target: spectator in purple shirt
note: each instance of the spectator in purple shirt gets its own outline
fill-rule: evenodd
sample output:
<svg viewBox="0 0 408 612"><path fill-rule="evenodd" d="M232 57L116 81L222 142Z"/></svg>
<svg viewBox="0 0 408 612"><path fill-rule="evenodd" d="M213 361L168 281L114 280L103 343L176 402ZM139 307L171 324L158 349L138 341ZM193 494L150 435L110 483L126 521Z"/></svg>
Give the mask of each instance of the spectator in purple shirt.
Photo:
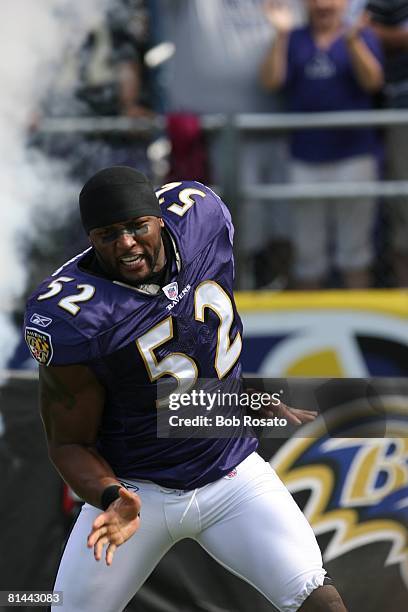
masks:
<svg viewBox="0 0 408 612"><path fill-rule="evenodd" d="M265 6L265 15L276 30L274 43L262 63L260 76L263 86L269 90L286 89L288 109L293 112L317 112L368 109L372 107L372 97L383 85L382 57L379 44L374 33L365 27L364 15L351 25L346 25L347 0L305 0L308 17L308 26L293 30L293 16L287 2L269 0ZM348 200L339 198L330 200L302 201L293 203L293 238L295 249L295 280L297 288L314 289L322 286L330 266L328 226L334 229L334 263L341 272L345 286L354 288L370 286L370 266L373 257L372 232L375 213L375 201L371 199ZM298 183L370 181L376 179L376 137L373 129L319 130L298 129L291 136L291 182Z"/></svg>

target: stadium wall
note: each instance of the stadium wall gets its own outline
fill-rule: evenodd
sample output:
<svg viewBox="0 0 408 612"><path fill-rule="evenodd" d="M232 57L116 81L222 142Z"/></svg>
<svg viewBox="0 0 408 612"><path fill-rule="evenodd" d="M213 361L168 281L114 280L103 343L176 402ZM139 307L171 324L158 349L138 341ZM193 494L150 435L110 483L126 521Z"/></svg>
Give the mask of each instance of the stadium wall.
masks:
<svg viewBox="0 0 408 612"><path fill-rule="evenodd" d="M266 292L240 293L236 295L237 305L243 321L245 339L242 357L244 371L272 377L289 376L360 377L375 376L408 376L408 291L390 290L366 291L285 292L275 294Z"/></svg>

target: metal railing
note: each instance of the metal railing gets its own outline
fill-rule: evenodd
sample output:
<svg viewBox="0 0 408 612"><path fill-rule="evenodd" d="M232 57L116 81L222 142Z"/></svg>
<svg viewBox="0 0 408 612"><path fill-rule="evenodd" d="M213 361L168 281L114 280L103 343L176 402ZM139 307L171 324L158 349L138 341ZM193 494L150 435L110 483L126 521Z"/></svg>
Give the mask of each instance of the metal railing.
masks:
<svg viewBox="0 0 408 612"><path fill-rule="evenodd" d="M370 197L380 197L395 198L408 195L408 181L382 181L294 185L283 183L244 185L240 184L239 155L241 136L250 133L263 133L280 134L297 129L335 128L340 129L408 125L408 110L374 110L372 111L354 111L313 113L238 114L234 115L216 114L202 116L201 121L203 129L208 132L217 133L222 140L224 154L221 184L216 186L231 208L236 226L237 243L240 244L240 237L243 230L239 221L242 200L277 201L309 200L324 198L333 198L356 199ZM159 116L152 119L133 119L124 117L78 118L44 118L40 125L40 132L47 134L64 134L68 133L89 134L134 133L134 135L159 134L165 130L166 121L164 117ZM242 255L237 249L237 284L240 288L242 264Z"/></svg>
<svg viewBox="0 0 408 612"><path fill-rule="evenodd" d="M281 133L299 129L333 128L342 129L369 127L385 127L401 125L408 125L408 110L378 110L374 111L352 111L317 113L238 114L234 115L216 114L202 116L202 128L209 132L219 131L224 141L225 153L225 167L222 174L224 178L219 188L222 193L228 192L235 200L243 198L262 201L331 198L399 197L408 195L408 181L383 181L297 185L292 185L285 183L275 183L267 185L239 185L239 151L241 134L262 132ZM42 120L40 127L41 133L56 134L76 133L85 135L97 133L103 135L132 132L136 135L159 133L165 129L166 122L164 117L159 116L151 119L135 119L124 117L100 117L96 118L80 117L46 118Z"/></svg>

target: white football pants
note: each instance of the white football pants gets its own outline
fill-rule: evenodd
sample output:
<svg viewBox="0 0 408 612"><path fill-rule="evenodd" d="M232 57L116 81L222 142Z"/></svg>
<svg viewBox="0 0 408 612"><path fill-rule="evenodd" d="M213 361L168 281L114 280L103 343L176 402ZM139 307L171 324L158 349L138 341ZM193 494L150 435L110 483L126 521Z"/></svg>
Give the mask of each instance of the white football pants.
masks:
<svg viewBox="0 0 408 612"><path fill-rule="evenodd" d="M312 591L323 584L325 571L322 567L322 557L312 529L290 494L271 467L258 454L253 453L229 475L193 491L173 490L145 481L123 481L130 490L135 485L142 502L140 529L128 541L117 549L111 567L106 566L104 559L95 562L92 549L87 548L87 537L94 519L102 511L85 503L70 535L60 565L54 590L63 592L63 605L51 608L55 612L118 612L124 608L171 546L184 538L193 538L220 564L255 587L282 612L296 611Z"/></svg>

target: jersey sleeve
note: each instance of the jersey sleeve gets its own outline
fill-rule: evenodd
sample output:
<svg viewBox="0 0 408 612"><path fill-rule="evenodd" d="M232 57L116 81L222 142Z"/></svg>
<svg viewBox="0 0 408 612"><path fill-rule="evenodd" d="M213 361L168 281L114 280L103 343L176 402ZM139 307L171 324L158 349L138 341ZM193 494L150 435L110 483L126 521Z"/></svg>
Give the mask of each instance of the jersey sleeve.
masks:
<svg viewBox="0 0 408 612"><path fill-rule="evenodd" d="M24 324L24 337L31 355L40 365L58 365L85 364L91 361L93 357L93 351L92 342L66 321L38 308L35 309L35 305L28 305L26 312Z"/></svg>
<svg viewBox="0 0 408 612"><path fill-rule="evenodd" d="M172 183L161 188L157 193L162 209L165 223L177 240L184 261L191 261L222 233L226 233L228 237L226 248L231 251L233 242L234 230L230 213L226 205L217 194L208 187L196 181L185 181Z"/></svg>

